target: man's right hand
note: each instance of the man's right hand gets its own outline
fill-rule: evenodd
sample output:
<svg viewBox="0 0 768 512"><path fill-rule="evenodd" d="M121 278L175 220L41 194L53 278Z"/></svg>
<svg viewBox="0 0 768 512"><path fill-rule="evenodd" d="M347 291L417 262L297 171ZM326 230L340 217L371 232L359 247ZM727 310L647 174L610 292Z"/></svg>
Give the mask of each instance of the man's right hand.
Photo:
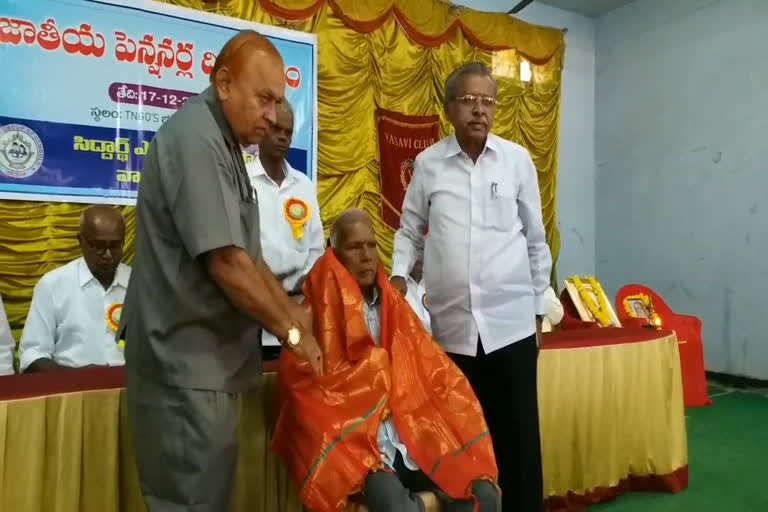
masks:
<svg viewBox="0 0 768 512"><path fill-rule="evenodd" d="M306 333L313 333L313 316L311 308L307 305L297 303L290 312L292 317L297 324L303 334Z"/></svg>
<svg viewBox="0 0 768 512"><path fill-rule="evenodd" d="M391 285L402 295L400 296L405 296L407 292L407 284L405 279L401 276L391 276L390 281Z"/></svg>
<svg viewBox="0 0 768 512"><path fill-rule="evenodd" d="M308 362L315 375L323 375L323 359L322 352L317 341L314 336L311 332L302 332L301 340L297 346L293 347L286 346L299 358Z"/></svg>

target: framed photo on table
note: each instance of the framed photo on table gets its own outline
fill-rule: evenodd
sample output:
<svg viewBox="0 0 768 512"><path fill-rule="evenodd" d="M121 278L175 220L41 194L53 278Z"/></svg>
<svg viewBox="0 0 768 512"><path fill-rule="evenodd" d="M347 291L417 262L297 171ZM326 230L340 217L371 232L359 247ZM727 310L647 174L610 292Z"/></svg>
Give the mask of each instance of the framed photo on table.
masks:
<svg viewBox="0 0 768 512"><path fill-rule="evenodd" d="M628 297L626 300L626 305L629 311L630 316L634 318L641 318L650 319L651 314L647 306L644 301L640 298L636 298Z"/></svg>
<svg viewBox="0 0 768 512"><path fill-rule="evenodd" d="M648 295L642 293L634 295L628 295L622 300L622 304L626 313L632 318L641 318L647 320L649 324L654 325L658 327L661 326L661 319L656 312L651 299Z"/></svg>
<svg viewBox="0 0 768 512"><path fill-rule="evenodd" d="M583 277L574 276L564 281L568 293L581 319L587 322L596 322L602 327L621 327L621 324L615 311L598 281L592 277Z"/></svg>

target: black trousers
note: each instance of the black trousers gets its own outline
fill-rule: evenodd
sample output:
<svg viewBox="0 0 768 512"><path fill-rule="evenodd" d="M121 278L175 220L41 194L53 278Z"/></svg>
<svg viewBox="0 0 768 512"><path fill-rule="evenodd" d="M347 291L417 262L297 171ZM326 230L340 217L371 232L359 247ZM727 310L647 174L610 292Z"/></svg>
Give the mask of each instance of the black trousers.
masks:
<svg viewBox="0 0 768 512"><path fill-rule="evenodd" d="M537 347L535 334L489 354L484 353L482 346L478 339L478 352L476 357L453 354L448 354L467 377L483 409L492 439L499 472L499 483L502 493L502 507L505 512L539 512L543 510L543 485L537 391Z"/></svg>
<svg viewBox="0 0 768 512"><path fill-rule="evenodd" d="M281 347L277 346L262 346L262 361L265 362L271 361L275 361L279 360L281 351Z"/></svg>

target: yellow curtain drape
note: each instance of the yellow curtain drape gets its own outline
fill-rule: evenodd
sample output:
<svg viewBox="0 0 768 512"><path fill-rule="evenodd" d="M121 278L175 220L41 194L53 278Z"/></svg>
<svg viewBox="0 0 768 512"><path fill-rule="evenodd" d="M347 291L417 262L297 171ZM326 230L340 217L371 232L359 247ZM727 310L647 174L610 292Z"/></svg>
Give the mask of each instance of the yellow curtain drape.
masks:
<svg viewBox="0 0 768 512"><path fill-rule="evenodd" d="M378 148L374 114L376 107L413 115L440 114L443 136L452 130L443 114L442 92L445 79L455 67L472 60L482 61L494 70L499 84L499 104L493 131L504 138L521 143L529 150L538 169L544 220L553 259L557 258L560 244L556 221L556 178L561 76L564 48L563 34L558 30L534 26L502 14L489 14L456 8L440 0L246 0L164 0L169 3L318 34L318 194L323 222L327 229L338 214L350 207L360 207L372 214L383 262L390 265L394 233L381 219L378 171ZM36 281L46 272L78 256L75 234L82 205L0 201L0 218L5 219L0 229L0 290L14 334L18 340ZM128 221L126 262L132 262L133 208L122 209ZM520 59L531 62L532 79L528 82L519 80Z"/></svg>

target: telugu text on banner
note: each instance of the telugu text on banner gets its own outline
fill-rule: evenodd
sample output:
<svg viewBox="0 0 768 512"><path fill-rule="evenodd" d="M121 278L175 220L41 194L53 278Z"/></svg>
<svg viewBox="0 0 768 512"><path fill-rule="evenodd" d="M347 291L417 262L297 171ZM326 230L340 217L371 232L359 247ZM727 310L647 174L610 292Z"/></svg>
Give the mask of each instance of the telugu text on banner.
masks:
<svg viewBox="0 0 768 512"><path fill-rule="evenodd" d="M294 140L287 156L290 165L315 179L316 172L317 117L316 112L316 36L145 0L122 1L64 0L5 0L0 3L0 119L0 198L94 203L135 204L144 155L155 132L188 98L199 94L208 86L217 51L238 31L251 28L267 36L283 57L286 71L286 96L295 110ZM255 157L251 150L245 159Z"/></svg>

